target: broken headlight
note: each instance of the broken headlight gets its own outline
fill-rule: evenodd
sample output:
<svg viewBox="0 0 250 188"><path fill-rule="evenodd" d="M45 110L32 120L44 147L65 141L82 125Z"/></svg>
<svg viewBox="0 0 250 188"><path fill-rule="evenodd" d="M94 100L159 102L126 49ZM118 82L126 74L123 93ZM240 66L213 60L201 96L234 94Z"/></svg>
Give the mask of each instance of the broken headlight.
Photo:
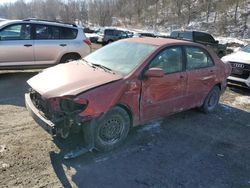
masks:
<svg viewBox="0 0 250 188"><path fill-rule="evenodd" d="M60 102L60 109L64 112L66 113L81 112L85 110L87 106L87 102L85 101L80 101L69 99L62 99Z"/></svg>

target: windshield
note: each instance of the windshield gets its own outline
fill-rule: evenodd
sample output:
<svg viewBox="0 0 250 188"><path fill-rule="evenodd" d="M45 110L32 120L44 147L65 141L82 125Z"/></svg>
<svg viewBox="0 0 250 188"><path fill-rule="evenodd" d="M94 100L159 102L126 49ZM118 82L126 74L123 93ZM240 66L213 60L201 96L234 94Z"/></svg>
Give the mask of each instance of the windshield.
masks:
<svg viewBox="0 0 250 188"><path fill-rule="evenodd" d="M250 53L250 45L248 45L244 47L243 46L242 51L249 53Z"/></svg>
<svg viewBox="0 0 250 188"><path fill-rule="evenodd" d="M109 69L119 74L126 75L130 73L136 66L143 62L143 60L151 54L157 47L152 45L139 43L122 41L120 41L108 45L92 53L86 57L85 56L85 60L93 64L98 64L108 68Z"/></svg>

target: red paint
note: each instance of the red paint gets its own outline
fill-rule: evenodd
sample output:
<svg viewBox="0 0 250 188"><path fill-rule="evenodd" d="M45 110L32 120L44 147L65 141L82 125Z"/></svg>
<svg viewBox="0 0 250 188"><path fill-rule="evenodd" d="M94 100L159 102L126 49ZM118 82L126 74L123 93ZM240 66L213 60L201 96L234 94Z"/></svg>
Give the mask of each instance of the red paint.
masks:
<svg viewBox="0 0 250 188"><path fill-rule="evenodd" d="M133 126L138 125L150 120L192 108L200 106L210 90L217 84L224 90L226 86L226 78L230 75L231 67L220 60L214 52L201 45L189 42L170 39L134 38L125 40L129 42L137 42L151 44L158 46L157 50L150 55L146 60L129 75L124 77L108 73L99 69L95 70L87 65L83 65L78 63L71 63L57 66L49 69L29 80L28 83L45 98L49 99L54 110L58 110L58 100L65 95L69 96L80 103L88 103L87 108L78 115L83 118L88 117L95 118L100 116L110 110L113 106L122 105L128 109L132 115L133 119ZM212 67L163 75L156 71L151 72L155 77L146 78L141 76L148 64L155 56L158 52L166 47L177 46L196 46L201 48L208 52L215 63ZM54 97L57 100L53 101Z"/></svg>

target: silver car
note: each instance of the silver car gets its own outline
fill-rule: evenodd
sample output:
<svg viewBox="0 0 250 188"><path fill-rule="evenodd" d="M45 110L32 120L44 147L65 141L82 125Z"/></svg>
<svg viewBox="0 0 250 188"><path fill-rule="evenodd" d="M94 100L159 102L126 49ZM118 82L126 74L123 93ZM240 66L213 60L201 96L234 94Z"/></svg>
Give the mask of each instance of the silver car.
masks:
<svg viewBox="0 0 250 188"><path fill-rule="evenodd" d="M25 20L9 20L0 22L0 69L12 69L39 68L48 67L59 63L63 63L79 59L88 55L91 51L91 42L87 38L82 28L78 27L74 24L70 24L33 19L27 19Z"/></svg>

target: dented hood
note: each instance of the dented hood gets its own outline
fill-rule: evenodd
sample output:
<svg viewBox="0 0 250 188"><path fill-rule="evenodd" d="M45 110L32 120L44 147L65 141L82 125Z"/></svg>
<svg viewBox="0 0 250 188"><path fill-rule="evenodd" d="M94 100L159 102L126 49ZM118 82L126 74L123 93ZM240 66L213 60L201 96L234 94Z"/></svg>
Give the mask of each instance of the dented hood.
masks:
<svg viewBox="0 0 250 188"><path fill-rule="evenodd" d="M76 95L80 93L88 90L95 87L100 86L104 84L118 80L122 78L122 76L106 72L102 69L98 68L94 68L84 63L80 60L65 64L61 64L51 68L46 69L42 72L28 80L28 84L36 91L46 98L58 97L68 95Z"/></svg>

